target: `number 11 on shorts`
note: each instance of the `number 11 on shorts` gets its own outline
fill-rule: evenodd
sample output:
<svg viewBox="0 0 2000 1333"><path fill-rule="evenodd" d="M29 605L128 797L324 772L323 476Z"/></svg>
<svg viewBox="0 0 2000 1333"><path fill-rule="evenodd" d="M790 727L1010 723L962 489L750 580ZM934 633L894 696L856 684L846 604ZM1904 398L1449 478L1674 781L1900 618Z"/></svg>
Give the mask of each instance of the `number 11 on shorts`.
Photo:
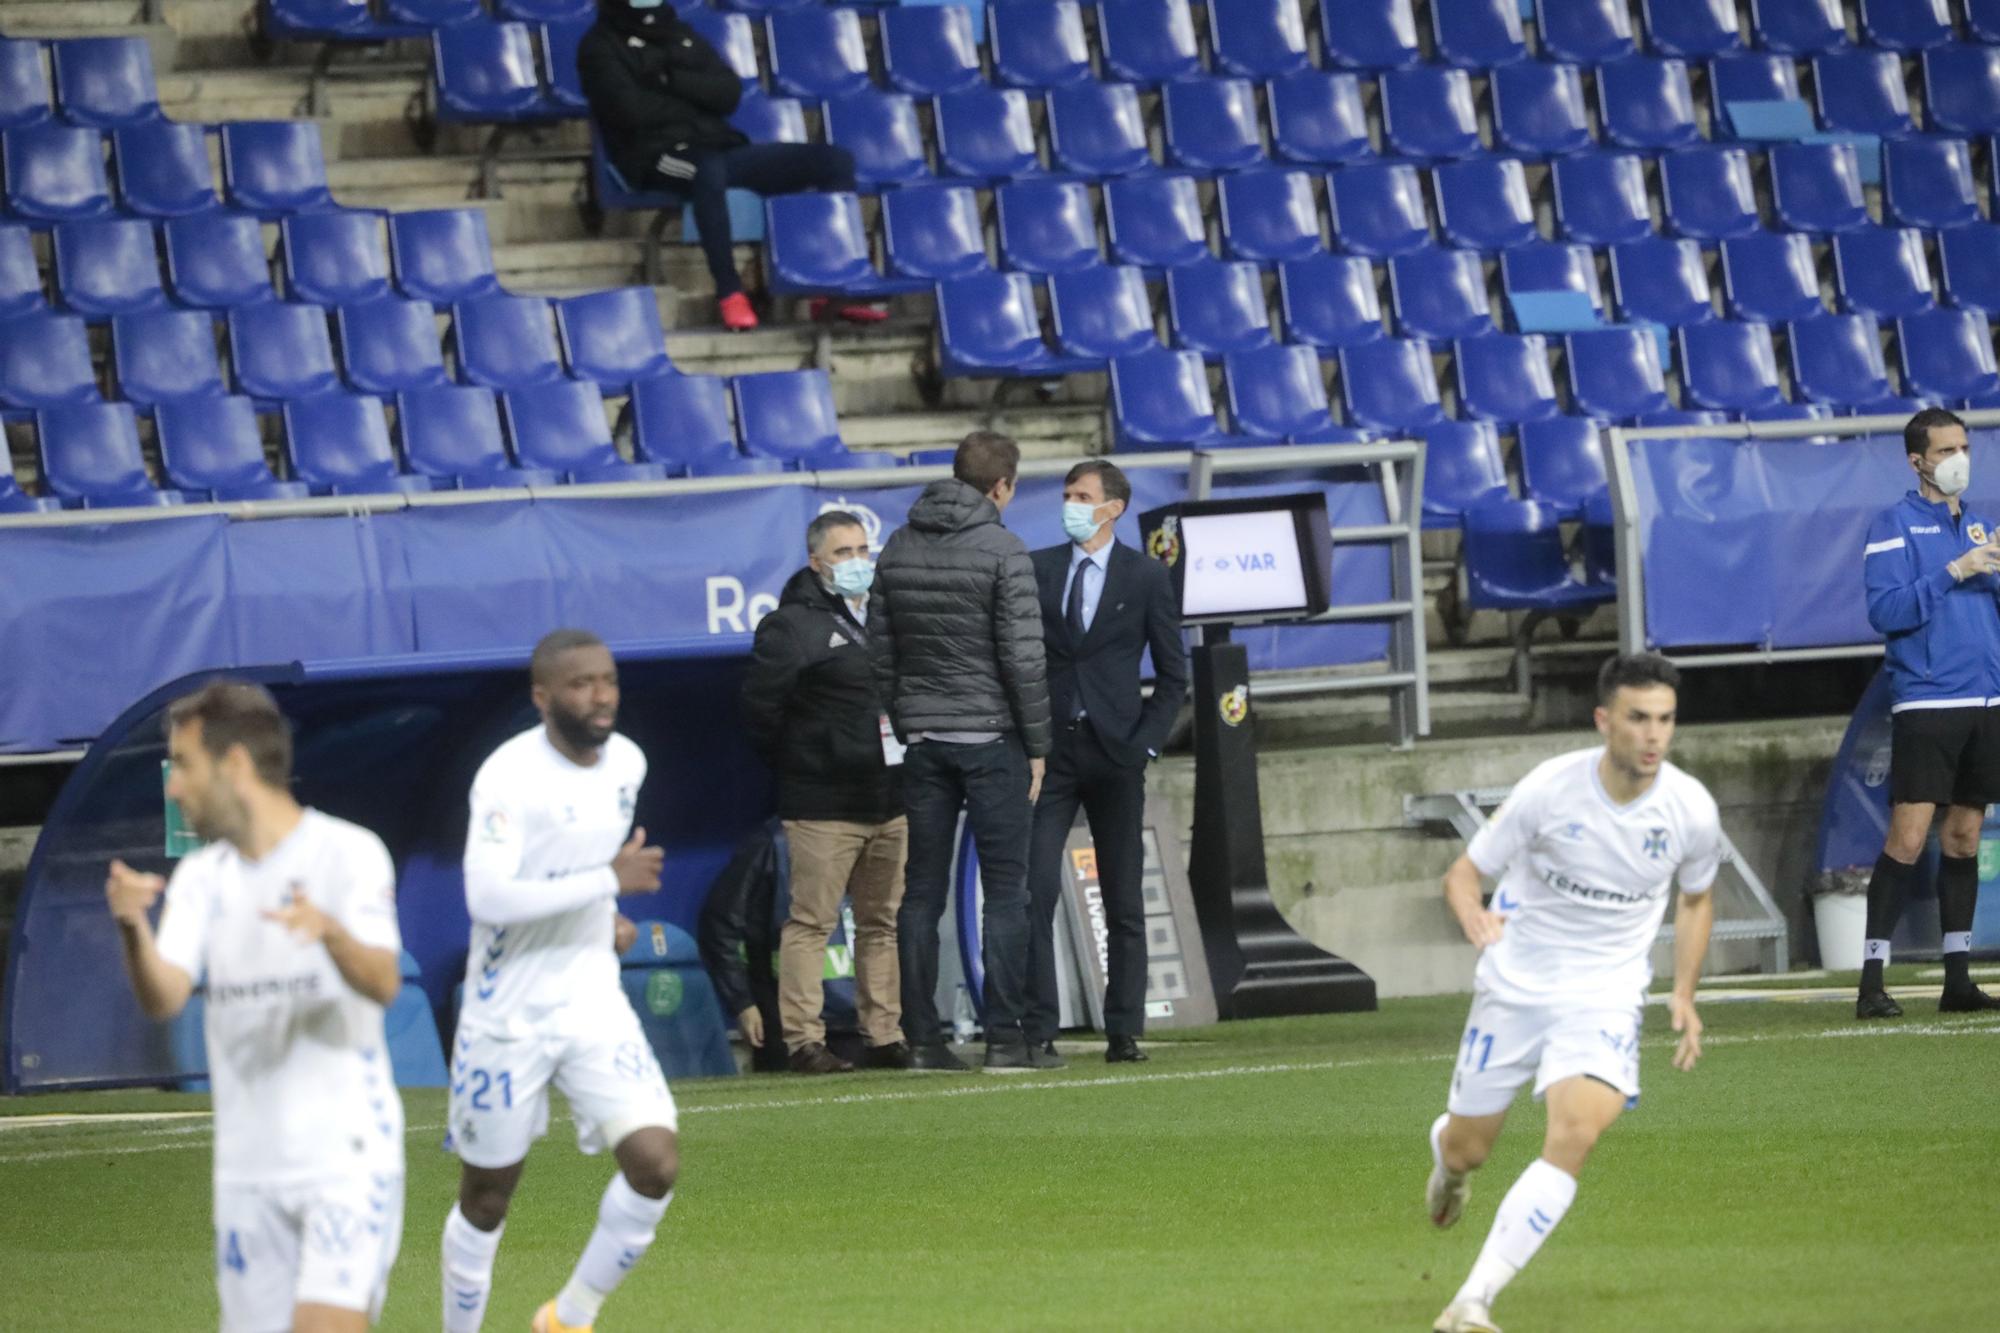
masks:
<svg viewBox="0 0 2000 1333"><path fill-rule="evenodd" d="M1483 1072L1490 1058L1494 1040L1494 1036L1490 1031L1482 1036L1479 1027L1474 1026L1467 1029L1463 1042L1465 1053L1461 1060L1461 1064L1470 1065L1476 1052L1478 1058L1473 1072Z"/></svg>

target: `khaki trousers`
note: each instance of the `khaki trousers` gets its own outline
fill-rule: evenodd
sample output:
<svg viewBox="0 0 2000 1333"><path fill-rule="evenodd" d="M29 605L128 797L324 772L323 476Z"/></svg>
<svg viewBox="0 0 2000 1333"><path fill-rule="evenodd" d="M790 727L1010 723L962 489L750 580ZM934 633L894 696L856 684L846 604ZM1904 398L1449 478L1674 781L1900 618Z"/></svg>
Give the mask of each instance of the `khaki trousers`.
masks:
<svg viewBox="0 0 2000 1333"><path fill-rule="evenodd" d="M880 824L809 820L784 820L791 861L790 914L781 931L778 986L782 1035L789 1051L824 1041L823 994L825 950L844 896L851 897L856 927L854 947L858 1019L868 1044L882 1046L902 1040L896 916L903 896L908 821L900 816Z"/></svg>

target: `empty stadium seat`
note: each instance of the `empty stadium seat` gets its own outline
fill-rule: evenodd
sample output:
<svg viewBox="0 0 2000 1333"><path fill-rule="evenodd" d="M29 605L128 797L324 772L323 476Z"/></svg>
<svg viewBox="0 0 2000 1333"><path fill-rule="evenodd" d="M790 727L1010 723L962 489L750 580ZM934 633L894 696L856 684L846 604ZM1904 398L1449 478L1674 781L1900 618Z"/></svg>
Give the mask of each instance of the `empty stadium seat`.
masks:
<svg viewBox="0 0 2000 1333"><path fill-rule="evenodd" d="M453 305L452 334L460 382L501 390L563 378L562 364L546 301L540 298L503 295L460 302Z"/></svg>
<svg viewBox="0 0 2000 1333"><path fill-rule="evenodd" d="M1165 149L1169 161L1180 168L1205 173L1231 172L1253 166L1264 160L1255 86L1246 79L1218 78L1167 83L1162 92Z"/></svg>
<svg viewBox="0 0 2000 1333"><path fill-rule="evenodd" d="M1775 144L1769 155L1774 209L1780 222L1788 230L1826 235L1870 224L1864 195L1856 146L1847 142L1798 143Z"/></svg>
<svg viewBox="0 0 2000 1333"><path fill-rule="evenodd" d="M1801 100L1796 62L1792 58L1768 52L1735 51L1718 57L1709 63L1709 87L1711 98L1711 137L1719 139L1741 132L1731 119L1729 108L1734 103Z"/></svg>
<svg viewBox="0 0 2000 1333"><path fill-rule="evenodd" d="M275 299L269 261L265 252L261 229L255 218L233 213L214 212L167 220L163 225L168 276L175 302L184 306L213 310Z"/></svg>
<svg viewBox="0 0 2000 1333"><path fill-rule="evenodd" d="M117 314L166 308L153 224L139 219L101 219L58 224L53 233L54 286L61 305L90 319L105 319Z"/></svg>
<svg viewBox="0 0 2000 1333"><path fill-rule="evenodd" d="M765 198L769 290L779 295L823 292L872 297L925 288L927 281L886 277L876 270L856 195L842 192L777 195Z"/></svg>
<svg viewBox="0 0 2000 1333"><path fill-rule="evenodd" d="M674 371L667 352L654 289L647 287L625 287L559 299L552 302L569 373L576 378L594 381L607 393L623 393L636 380Z"/></svg>
<svg viewBox="0 0 2000 1333"><path fill-rule="evenodd" d="M63 118L70 124L104 130L163 117L154 77L150 44L142 37L72 37L50 42L56 104Z"/></svg>
<svg viewBox="0 0 2000 1333"><path fill-rule="evenodd" d="M10 419L18 419L25 410L95 401L99 396L83 320L74 316L39 313L19 315L0 324L0 406Z"/></svg>
<svg viewBox="0 0 2000 1333"><path fill-rule="evenodd" d="M1969 134L1990 133L2000 128L2000 49L1984 45L1954 44L1926 51L1923 56L1926 115L1931 129L1948 133Z"/></svg>
<svg viewBox="0 0 2000 1333"><path fill-rule="evenodd" d="M1589 248L1578 245L1537 241L1502 252L1501 261L1503 287L1508 293L1562 291L1574 291L1587 297L1593 309L1601 312L1604 304L1594 259Z"/></svg>
<svg viewBox="0 0 2000 1333"><path fill-rule="evenodd" d="M777 92L814 100L860 92L870 87L868 54L857 10L837 7L811 7L770 14L765 18L772 83Z"/></svg>
<svg viewBox="0 0 2000 1333"><path fill-rule="evenodd" d="M222 124L220 133L226 194L230 205L272 220L288 213L337 208L328 186L318 123L309 121L245 121Z"/></svg>
<svg viewBox="0 0 2000 1333"><path fill-rule="evenodd" d="M743 461L730 416L728 386L722 378L702 375L672 375L639 381L634 385L631 398L634 422L634 450L640 461L662 465L676 473L708 474L732 470Z"/></svg>
<svg viewBox="0 0 2000 1333"><path fill-rule="evenodd" d="M1508 498L1508 491L1497 433L1490 422L1434 421L1423 429L1425 480L1422 521L1425 528L1456 528L1468 508L1494 498Z"/></svg>
<svg viewBox="0 0 2000 1333"><path fill-rule="evenodd" d="M257 16L262 37L271 40L316 40L326 42L380 42L399 38L423 36L422 30L378 19L367 0L269 0L258 7Z"/></svg>
<svg viewBox="0 0 2000 1333"><path fill-rule="evenodd" d="M1393 308L1400 335L1445 342L1493 331L1493 323L1480 256L1474 251L1428 248L1392 258L1389 262Z"/></svg>
<svg viewBox="0 0 2000 1333"><path fill-rule="evenodd" d="M1155 168L1137 92L1129 85L1086 82L1052 90L1047 97L1048 125L1052 158L1057 170L1093 177L1112 177Z"/></svg>
<svg viewBox="0 0 2000 1333"><path fill-rule="evenodd" d="M1602 65L1597 72L1600 114L1606 138L1616 145L1647 150L1656 150L1694 143L1700 138L1695 118L1692 89L1684 61L1644 56L1633 56Z"/></svg>
<svg viewBox="0 0 2000 1333"><path fill-rule="evenodd" d="M1421 428L1442 419L1438 385L1428 343L1414 339L1386 338L1339 348L1340 377L1349 421L1358 426L1402 432Z"/></svg>
<svg viewBox="0 0 2000 1333"><path fill-rule="evenodd" d="M23 227L0 224L0 320L45 309L45 294L29 231Z"/></svg>
<svg viewBox="0 0 2000 1333"><path fill-rule="evenodd" d="M808 141L803 108L798 99L767 97L753 87L746 86L737 108L729 117L729 123L754 143L804 143Z"/></svg>
<svg viewBox="0 0 2000 1333"><path fill-rule="evenodd" d="M36 224L104 217L113 212L100 134L94 130L48 122L6 130L0 137L0 172L4 172L6 208L20 219Z"/></svg>
<svg viewBox="0 0 2000 1333"><path fill-rule="evenodd" d="M1813 59L1815 98L1820 120L1828 129L1857 133L1894 136L1912 133L1914 126L1900 59L1895 53L1861 48L1841 48L1822 53Z"/></svg>
<svg viewBox="0 0 2000 1333"><path fill-rule="evenodd" d="M1841 0L1751 0L1752 23L1760 45L1775 52L1797 55L1809 55L1846 45L1848 40Z"/></svg>
<svg viewBox="0 0 2000 1333"><path fill-rule="evenodd" d="M261 407L283 400L312 396L335 390L340 386L327 325L327 312L320 306L267 303L238 306L228 312L230 345L237 389L259 400Z"/></svg>
<svg viewBox="0 0 2000 1333"><path fill-rule="evenodd" d="M191 396L219 396L226 392L221 362L218 356L213 318L206 312L161 310L117 316L112 322L112 363L120 397L146 413L161 403Z"/></svg>
<svg viewBox="0 0 2000 1333"><path fill-rule="evenodd" d="M1916 230L1869 227L1836 236L1833 251L1841 310L1884 318L1896 318L1932 308L1936 300L1922 234Z"/></svg>
<svg viewBox="0 0 2000 1333"><path fill-rule="evenodd" d="M279 481L267 463L254 406L249 398L216 394L162 401L155 412L156 432L163 471L169 484L183 491L206 493L219 501L245 501L306 498L310 490L304 483Z"/></svg>
<svg viewBox="0 0 2000 1333"><path fill-rule="evenodd" d="M1042 274L1098 265L1101 257L1094 205L1087 187L1077 182L1023 181L1002 186L995 194L1001 256L1007 267Z"/></svg>
<svg viewBox="0 0 2000 1333"><path fill-rule="evenodd" d="M590 0L497 0L493 11L502 19L531 23L544 23L594 16L594 7ZM473 12L479 12L476 5Z"/></svg>
<svg viewBox="0 0 2000 1333"><path fill-rule="evenodd" d="M124 403L89 402L43 408L35 413L43 480L49 491L63 500L92 508L148 506L182 503L179 492L155 490L144 468L133 407Z"/></svg>
<svg viewBox="0 0 2000 1333"><path fill-rule="evenodd" d="M1649 47L1660 54L1690 58L1706 58L1733 51L1743 44L1735 0L1640 0Z"/></svg>
<svg viewBox="0 0 2000 1333"><path fill-rule="evenodd" d="M1549 361L1546 339L1542 335L1493 333L1457 342L1453 353L1461 411L1474 418L1505 423L1532 421L1556 415L1560 410Z"/></svg>
<svg viewBox="0 0 2000 1333"><path fill-rule="evenodd" d="M1957 309L1933 309L1907 315L1896 322L1904 393L1988 408L2000 400L2000 373L1996 373L1992 333L1983 312Z"/></svg>
<svg viewBox="0 0 2000 1333"><path fill-rule="evenodd" d="M879 20L886 76L892 87L921 98L975 86L985 79L969 9L956 5L890 7L881 11Z"/></svg>
<svg viewBox="0 0 2000 1333"><path fill-rule="evenodd" d="M1744 148L1726 145L1705 145L1663 153L1660 160L1667 226L1679 235L1710 242L1759 230L1761 225L1749 155Z"/></svg>
<svg viewBox="0 0 2000 1333"><path fill-rule="evenodd" d="M1368 260L1358 256L1322 254L1279 264L1280 304L1287 340L1327 351L1383 337L1384 333L1375 276Z"/></svg>
<svg viewBox="0 0 2000 1333"><path fill-rule="evenodd" d="M1707 324L1684 327L1677 332L1684 399L1694 407L1739 412L1775 407L1784 402L1770 327L1763 322L1713 321Z"/></svg>
<svg viewBox="0 0 2000 1333"><path fill-rule="evenodd" d="M2000 43L2000 0L1965 0L1964 9L1969 36L1975 41L1988 44Z"/></svg>
<svg viewBox="0 0 2000 1333"><path fill-rule="evenodd" d="M481 123L535 122L552 118L560 112L546 93L537 67L533 34L525 23L476 21L434 29L431 34L436 113L439 120Z"/></svg>
<svg viewBox="0 0 2000 1333"><path fill-rule="evenodd" d="M1102 0L1098 7L1099 35L1107 76L1148 87L1167 81L1197 76L1203 72L1199 47L1187 0Z"/></svg>
<svg viewBox="0 0 2000 1333"><path fill-rule="evenodd" d="M941 95L934 101L938 155L941 173L977 180L997 182L1038 173L1042 170L1027 95L1019 90L980 87Z"/></svg>
<svg viewBox="0 0 2000 1333"><path fill-rule="evenodd" d="M1269 345L1273 339L1261 278L1257 266L1251 263L1204 260L1167 271L1169 325L1174 344L1214 359L1227 353Z"/></svg>
<svg viewBox="0 0 2000 1333"><path fill-rule="evenodd" d="M1557 225L1565 237L1589 245L1605 247L1652 233L1651 210L1645 183L1643 158L1633 153L1589 152L1556 159L1552 167Z"/></svg>
<svg viewBox="0 0 2000 1333"><path fill-rule="evenodd" d="M430 30L484 19L486 10L480 0L381 0L380 16L385 24L407 27L420 35ZM592 17L590 8L574 0L550 0L500 0L495 9L499 18L533 23L560 21L573 22L578 19ZM529 10L534 14L513 12L517 7Z"/></svg>
<svg viewBox="0 0 2000 1333"><path fill-rule="evenodd" d="M339 307L334 314L347 385L359 391L387 397L411 389L448 384L433 305L428 301L387 298Z"/></svg>
<svg viewBox="0 0 2000 1333"><path fill-rule="evenodd" d="M1416 166L1397 163L1361 163L1341 169L1327 181L1335 234L1341 246L1354 253L1383 258L1419 248L1430 243L1430 225L1425 211L1422 183Z"/></svg>
<svg viewBox="0 0 2000 1333"><path fill-rule="evenodd" d="M1224 443L1228 440L1218 426L1202 357L1196 352L1158 349L1117 357L1110 362L1110 392L1114 430L1118 448L1161 448L1178 449Z"/></svg>
<svg viewBox="0 0 2000 1333"><path fill-rule="evenodd" d="M569 381L517 388L501 395L502 415L515 457L522 467L560 473L574 483L597 483L660 480L670 475L670 468L658 463L627 463L620 455L612 439L602 397L594 385Z"/></svg>
<svg viewBox="0 0 2000 1333"><path fill-rule="evenodd" d="M881 209L888 269L897 276L935 281L986 270L990 267L976 193L970 186L901 189L883 196Z"/></svg>
<svg viewBox="0 0 2000 1333"><path fill-rule="evenodd" d="M430 479L406 475L399 470L390 442L382 400L373 396L336 391L284 402L281 409L292 475L320 493L359 494L432 491Z"/></svg>
<svg viewBox="0 0 2000 1333"><path fill-rule="evenodd" d="M690 4L677 7L676 12L681 21L698 32L749 86L761 80L754 22L745 15L714 9L704 5ZM587 0L576 0L574 19L587 23L595 19L595 6Z"/></svg>
<svg viewBox="0 0 2000 1333"><path fill-rule="evenodd" d="M1631 55L1635 49L1630 12L1623 0L1535 0L1534 13L1542 58L1594 66Z"/></svg>
<svg viewBox="0 0 2000 1333"><path fill-rule="evenodd" d="M1959 139L1910 138L1883 142L1883 176L1885 221L1892 220L1907 226L1936 230L1978 220L1979 212L1973 178L1969 143Z"/></svg>
<svg viewBox="0 0 2000 1333"><path fill-rule="evenodd" d="M1590 607L1615 598L1615 587L1584 583L1573 575L1560 530L1561 510L1536 500L1492 499L1470 508L1464 516L1462 546L1467 579L1467 605L1475 609L1584 614ZM1525 627L1518 651L1525 653Z"/></svg>
<svg viewBox="0 0 2000 1333"><path fill-rule="evenodd" d="M828 100L823 107L826 141L848 149L854 155L857 181L866 188L897 185L924 178L931 174L913 100L906 94L868 91Z"/></svg>
<svg viewBox="0 0 2000 1333"><path fill-rule="evenodd" d="M1953 40L1953 20L1949 0L1859 0L1859 25L1864 40L1873 45L1896 51L1915 51L1948 43Z"/></svg>
<svg viewBox="0 0 2000 1333"><path fill-rule="evenodd" d="M44 122L51 116L51 96L43 55L43 45L37 41L0 38L0 130Z"/></svg>
<svg viewBox="0 0 2000 1333"><path fill-rule="evenodd" d="M500 293L484 209L470 208L394 212L388 215L389 243L398 288L404 295L442 305Z"/></svg>
<svg viewBox="0 0 2000 1333"><path fill-rule="evenodd" d="M748 455L809 464L827 455L846 452L838 427L830 381L823 369L739 375L730 382L743 449Z"/></svg>
<svg viewBox="0 0 2000 1333"><path fill-rule="evenodd" d="M1565 336L1572 398L1579 412L1615 419L1626 420L1670 407L1665 391L1658 345L1651 330L1632 327L1616 327L1573 333Z"/></svg>
<svg viewBox="0 0 2000 1333"><path fill-rule="evenodd" d="M1628 321L1653 322L1673 327L1706 321L1713 317L1711 288L1702 251L1693 240L1650 237L1612 247L1611 255L1614 290L1622 317Z"/></svg>
<svg viewBox="0 0 2000 1333"><path fill-rule="evenodd" d="M1430 5L1436 58L1446 63L1471 69L1485 69L1522 59L1526 53L1518 0L1433 0Z"/></svg>
<svg viewBox="0 0 2000 1333"><path fill-rule="evenodd" d="M113 157L121 201L126 211L155 218L184 216L220 207L208 153L207 130L201 125L160 120L123 127L115 131Z"/></svg>
<svg viewBox="0 0 2000 1333"><path fill-rule="evenodd" d="M1385 72L1381 77L1382 115L1385 143L1392 152L1415 158L1448 159L1475 155L1482 151L1469 76L1464 70L1429 65Z"/></svg>
<svg viewBox="0 0 2000 1333"><path fill-rule="evenodd" d="M1519 454L1525 497L1552 506L1566 520L1584 519L1607 494L1607 476L1602 454L1599 423L1586 418L1554 417L1546 420L1522 424L1519 434Z"/></svg>
<svg viewBox="0 0 2000 1333"><path fill-rule="evenodd" d="M1575 65L1538 62L1520 62L1493 70L1489 78L1494 114L1494 131L1497 146L1505 150L1537 157L1570 153L1590 147L1592 139L1579 70Z"/></svg>
<svg viewBox="0 0 2000 1333"><path fill-rule="evenodd" d="M1810 239L1800 234L1762 233L1723 242L1721 247L1727 307L1734 318L1782 324L1824 312Z"/></svg>
<svg viewBox="0 0 2000 1333"><path fill-rule="evenodd" d="M1221 177L1218 188L1224 246L1231 257L1265 263L1309 256L1323 248L1319 210L1311 175L1303 171L1257 171Z"/></svg>
<svg viewBox="0 0 2000 1333"><path fill-rule="evenodd" d="M1308 68L1309 58L1300 0L1236 0L1226 5L1211 4L1207 7L1211 48L1220 71L1255 79L1266 79Z"/></svg>
<svg viewBox="0 0 2000 1333"><path fill-rule="evenodd" d="M539 29L538 39L542 63L547 79L547 96L557 111L579 116L587 115L589 104L582 85L578 54L583 38L594 22L587 16L580 19L547 23ZM750 67L754 76L755 66L754 45L751 49Z"/></svg>
<svg viewBox="0 0 2000 1333"><path fill-rule="evenodd" d="M496 401L491 390L472 386L444 385L408 390L397 395L397 438L413 472L450 487L476 489L556 484L554 472L515 467L507 457Z"/></svg>
<svg viewBox="0 0 2000 1333"><path fill-rule="evenodd" d="M1152 309L1142 269L1121 265L1099 266L1053 274L1049 280L1051 316L1057 346L1063 356L1098 362L1159 346Z"/></svg>
<svg viewBox="0 0 2000 1333"><path fill-rule="evenodd" d="M1272 78L1266 86L1274 155L1282 160L1317 165L1329 165L1356 161L1373 153L1359 80L1352 74L1307 69Z"/></svg>
<svg viewBox="0 0 2000 1333"><path fill-rule="evenodd" d="M375 212L342 211L295 215L280 222L281 249L289 299L331 306L377 300L390 295L390 267L382 232L383 217Z"/></svg>
<svg viewBox="0 0 2000 1333"><path fill-rule="evenodd" d="M1272 346L1232 353L1224 358L1224 374L1233 432L1237 435L1260 440L1301 442L1324 437L1336 428L1329 406L1324 374L1314 349L1301 346Z"/></svg>
<svg viewBox="0 0 2000 1333"><path fill-rule="evenodd" d="M1179 175L1156 175L1108 180L1104 192L1107 227L1115 261L1153 269L1168 268L1206 258L1210 255L1200 201L1194 180Z"/></svg>
<svg viewBox="0 0 2000 1333"><path fill-rule="evenodd" d="M1844 410L1865 411L1891 396L1876 320L1869 316L1824 314L1793 322L1788 327L1793 379L1798 391L1811 399Z"/></svg>
<svg viewBox="0 0 2000 1333"><path fill-rule="evenodd" d="M1033 4L1004 4L992 6L987 16L988 38L993 60L995 80L1002 85L1038 91L1092 80L1090 53L1079 4L1074 0L1044 0Z"/></svg>
<svg viewBox="0 0 2000 1333"><path fill-rule="evenodd" d="M2000 311L2000 225L1984 222L1974 222L1937 233L1946 295L1954 305L1992 313Z"/></svg>
<svg viewBox="0 0 2000 1333"><path fill-rule="evenodd" d="M1487 155L1439 165L1431 171L1442 233L1450 244L1489 252L1500 251L1538 238L1533 206L1521 161L1508 157Z"/></svg>

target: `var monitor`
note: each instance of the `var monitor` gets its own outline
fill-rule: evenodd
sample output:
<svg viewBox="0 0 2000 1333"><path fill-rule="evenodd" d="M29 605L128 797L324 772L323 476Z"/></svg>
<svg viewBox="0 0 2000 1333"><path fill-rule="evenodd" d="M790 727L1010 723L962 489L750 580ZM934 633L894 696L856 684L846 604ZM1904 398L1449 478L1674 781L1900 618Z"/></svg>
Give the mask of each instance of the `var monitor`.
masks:
<svg viewBox="0 0 2000 1333"><path fill-rule="evenodd" d="M1194 624L1248 624L1307 619L1325 611L1330 604L1331 542L1324 493L1308 492L1240 499L1185 501L1144 513L1139 517L1148 553L1168 566L1184 622Z"/></svg>

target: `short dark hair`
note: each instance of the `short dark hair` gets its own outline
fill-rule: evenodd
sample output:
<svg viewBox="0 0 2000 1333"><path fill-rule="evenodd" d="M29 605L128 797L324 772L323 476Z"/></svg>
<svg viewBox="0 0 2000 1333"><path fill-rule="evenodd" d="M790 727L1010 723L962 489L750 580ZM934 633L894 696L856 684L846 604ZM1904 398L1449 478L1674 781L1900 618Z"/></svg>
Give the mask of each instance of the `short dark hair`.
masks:
<svg viewBox="0 0 2000 1333"><path fill-rule="evenodd" d="M571 628L552 630L536 644L531 657L530 666L531 681L544 684L553 674L558 660L562 654L577 648L606 646L600 636L588 630Z"/></svg>
<svg viewBox="0 0 2000 1333"><path fill-rule="evenodd" d="M1663 686L1679 691L1681 677L1678 669L1665 657L1652 653L1619 654L1605 661L1598 675L1597 687L1599 705L1608 704L1620 688L1639 688Z"/></svg>
<svg viewBox="0 0 2000 1333"><path fill-rule="evenodd" d="M1129 507L1132 492L1129 480L1120 468L1108 461L1092 459L1078 463L1069 470L1064 479L1065 488L1088 476L1095 475L1099 478L1106 500L1116 500L1124 502Z"/></svg>
<svg viewBox="0 0 2000 1333"><path fill-rule="evenodd" d="M968 434L958 446L953 461L953 473L956 478L984 494L990 493L1000 481L1013 481L1017 476L1020 454L1019 447L1012 438L994 431L980 430Z"/></svg>
<svg viewBox="0 0 2000 1333"><path fill-rule="evenodd" d="M1943 408L1934 406L1921 409L1907 422L1903 432L1907 453L1921 456L1927 454L1930 443L1930 433L1936 429L1954 426L1964 429L1966 425L1957 415Z"/></svg>
<svg viewBox="0 0 2000 1333"><path fill-rule="evenodd" d="M828 533L838 527L853 526L862 528L865 536L866 526L856 514L848 511L835 509L821 513L809 523L806 533L806 541L809 554L816 554Z"/></svg>
<svg viewBox="0 0 2000 1333"><path fill-rule="evenodd" d="M291 729L270 692L260 685L230 680L216 680L174 701L167 710L166 733L199 721L202 748L218 761L235 745L243 745L260 780L271 788L289 788L293 753Z"/></svg>

